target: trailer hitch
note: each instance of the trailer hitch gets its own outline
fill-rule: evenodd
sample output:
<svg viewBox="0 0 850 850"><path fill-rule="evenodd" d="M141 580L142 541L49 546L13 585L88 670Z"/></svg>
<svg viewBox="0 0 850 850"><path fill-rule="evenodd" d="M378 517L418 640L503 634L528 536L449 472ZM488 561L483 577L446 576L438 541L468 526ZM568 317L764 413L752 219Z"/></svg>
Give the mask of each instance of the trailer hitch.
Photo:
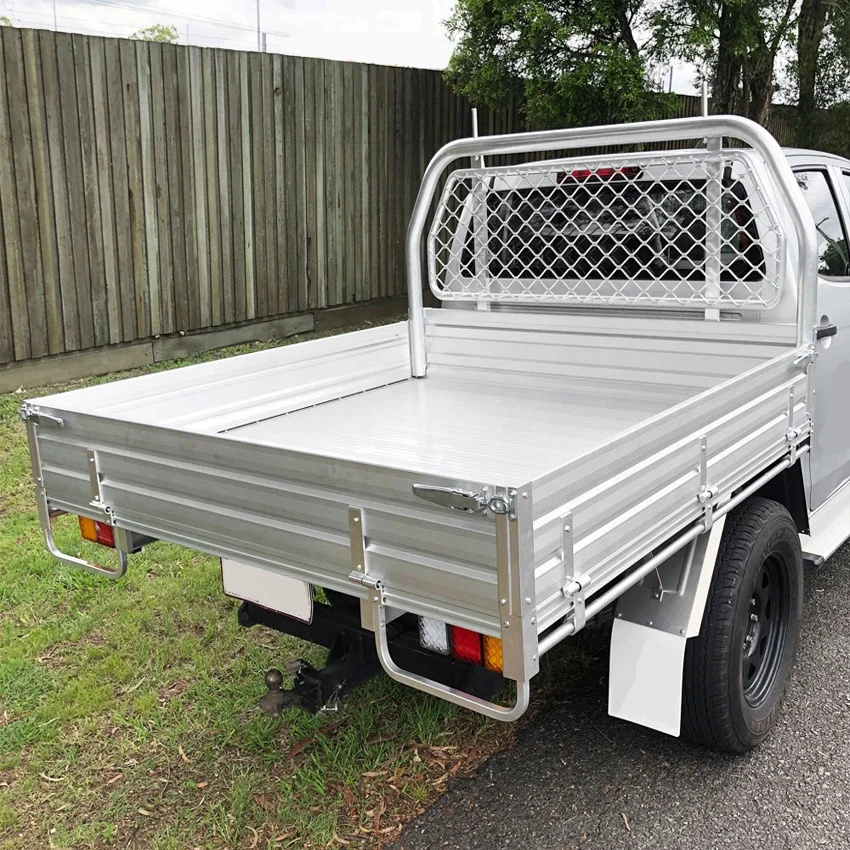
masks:
<svg viewBox="0 0 850 850"><path fill-rule="evenodd" d="M279 717L283 709L291 707L301 708L312 714L336 710L340 700L345 694L373 678L382 672L380 665L363 654L363 636L346 634L338 636L330 651L327 664L320 670L305 660L299 658L287 665L288 671L294 674L294 683L290 689L283 689L283 673L274 667L265 673L266 694L257 702L265 715Z"/></svg>

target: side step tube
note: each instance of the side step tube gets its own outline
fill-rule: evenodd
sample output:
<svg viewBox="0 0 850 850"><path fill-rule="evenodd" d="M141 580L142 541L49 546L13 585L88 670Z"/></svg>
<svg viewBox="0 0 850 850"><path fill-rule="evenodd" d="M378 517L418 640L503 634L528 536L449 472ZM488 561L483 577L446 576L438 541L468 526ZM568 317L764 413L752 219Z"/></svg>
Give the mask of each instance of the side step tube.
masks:
<svg viewBox="0 0 850 850"><path fill-rule="evenodd" d="M114 580L123 577L128 567L128 558L126 540L122 529L114 528L118 567L110 568L61 552L53 536L50 511L45 490L35 422L29 419L26 424L31 460L32 472L35 485L35 496L39 520L46 547L51 555L60 562L69 566L78 567ZM123 542L124 546L119 545Z"/></svg>
<svg viewBox="0 0 850 850"><path fill-rule="evenodd" d="M517 682L517 698L514 707L504 707L407 671L399 667L391 657L387 635L386 607L379 602L372 604L373 621L378 657L385 672L393 679L403 684L497 720L509 722L516 720L524 714L528 707L530 696L530 682Z"/></svg>

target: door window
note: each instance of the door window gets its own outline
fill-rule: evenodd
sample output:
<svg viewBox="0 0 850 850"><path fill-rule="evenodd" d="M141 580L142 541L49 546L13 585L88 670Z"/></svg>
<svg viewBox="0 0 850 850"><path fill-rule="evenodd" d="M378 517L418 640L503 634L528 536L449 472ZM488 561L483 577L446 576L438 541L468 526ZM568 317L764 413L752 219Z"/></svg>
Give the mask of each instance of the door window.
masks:
<svg viewBox="0 0 850 850"><path fill-rule="evenodd" d="M843 229L836 202L826 172L817 170L795 172L796 180L804 195L815 222L818 239L818 274L828 277L842 277L850 274L850 261L847 242Z"/></svg>

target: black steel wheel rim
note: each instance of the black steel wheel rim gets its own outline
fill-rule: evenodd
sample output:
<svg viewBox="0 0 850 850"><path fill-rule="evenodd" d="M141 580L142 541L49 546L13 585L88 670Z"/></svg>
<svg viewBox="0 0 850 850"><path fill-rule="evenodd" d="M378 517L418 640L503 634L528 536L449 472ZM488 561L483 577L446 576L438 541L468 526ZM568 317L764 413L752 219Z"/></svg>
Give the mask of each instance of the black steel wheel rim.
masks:
<svg viewBox="0 0 850 850"><path fill-rule="evenodd" d="M788 632L790 613L788 573L784 560L774 552L766 558L755 580L747 613L747 621L742 651L742 678L745 698L749 706L755 709L763 704L774 685L780 668Z"/></svg>

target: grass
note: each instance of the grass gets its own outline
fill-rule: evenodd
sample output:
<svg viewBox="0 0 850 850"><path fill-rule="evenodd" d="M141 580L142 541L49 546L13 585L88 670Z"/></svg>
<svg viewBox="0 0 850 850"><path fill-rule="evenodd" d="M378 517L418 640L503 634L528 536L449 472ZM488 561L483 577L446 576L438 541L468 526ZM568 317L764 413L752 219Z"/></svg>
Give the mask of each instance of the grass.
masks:
<svg viewBox="0 0 850 850"><path fill-rule="evenodd" d="M292 710L276 721L263 716L254 704L263 691L262 672L294 656L321 663L322 651L271 631L238 627L234 602L221 595L219 564L211 557L159 542L133 557L128 575L118 583L60 566L45 551L37 525L24 431L16 410L30 392L0 396L0 849L21 850L36 848L182 848L372 847L397 837L402 825L427 805L455 775L474 769L488 754L510 742L513 730L379 678L351 696L336 712L312 716ZM56 520L56 537L64 550L92 554L94 548L80 540L73 517ZM49 388L54 391L257 349L254 344L129 373Z"/></svg>

